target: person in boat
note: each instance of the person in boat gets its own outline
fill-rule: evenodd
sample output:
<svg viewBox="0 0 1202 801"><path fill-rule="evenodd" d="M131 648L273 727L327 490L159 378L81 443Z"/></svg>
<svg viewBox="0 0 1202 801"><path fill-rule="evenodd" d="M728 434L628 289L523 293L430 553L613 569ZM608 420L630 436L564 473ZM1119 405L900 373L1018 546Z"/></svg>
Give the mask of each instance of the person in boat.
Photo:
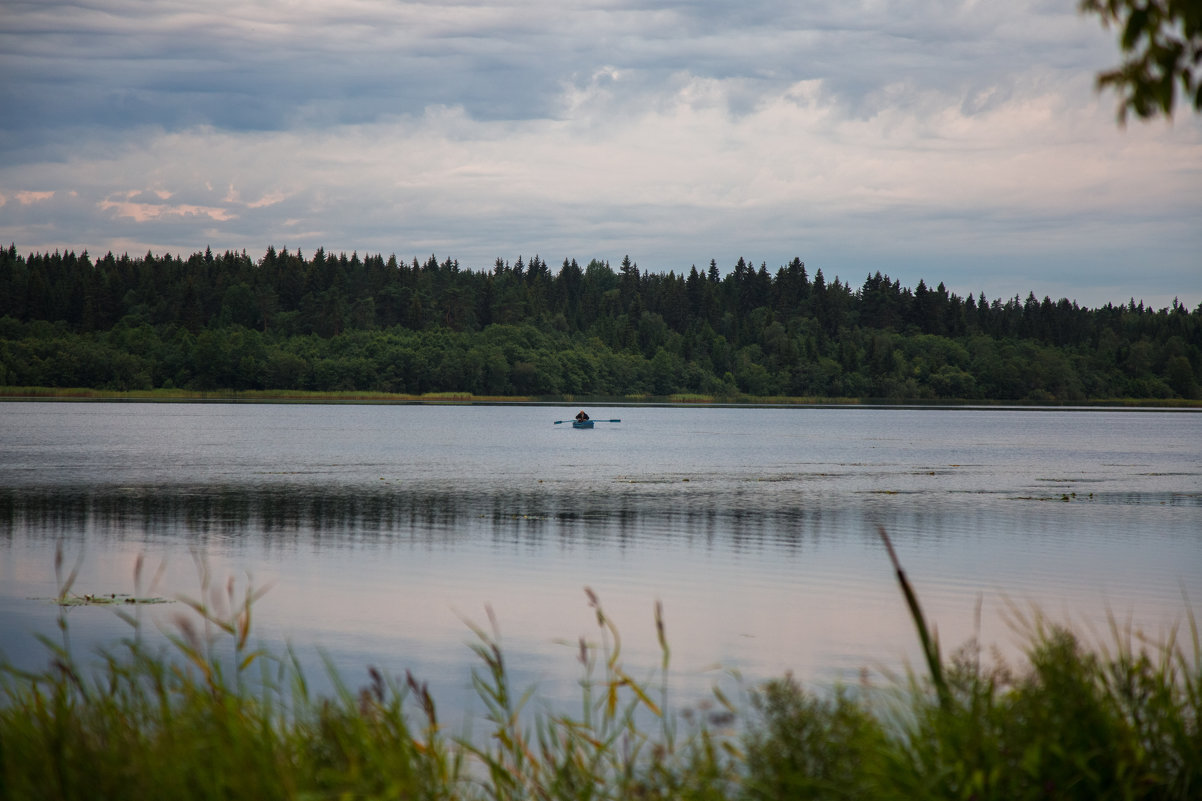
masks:
<svg viewBox="0 0 1202 801"><path fill-rule="evenodd" d="M582 422L586 421L590 419L588 414L584 410L580 410L574 419L578 422Z"/></svg>

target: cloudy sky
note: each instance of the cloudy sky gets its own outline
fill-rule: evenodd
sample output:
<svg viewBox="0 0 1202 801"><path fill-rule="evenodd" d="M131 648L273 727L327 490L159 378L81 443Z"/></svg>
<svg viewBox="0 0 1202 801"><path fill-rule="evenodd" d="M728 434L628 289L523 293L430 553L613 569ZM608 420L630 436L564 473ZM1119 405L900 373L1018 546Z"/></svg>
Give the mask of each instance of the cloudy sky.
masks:
<svg viewBox="0 0 1202 801"><path fill-rule="evenodd" d="M536 253L547 261L632 258L644 270L664 272L746 259L774 270L794 257L856 286L877 269L911 287L921 278L962 294L1069 297L1090 306L1136 298L1161 307L1177 296L1191 308L1202 302L1202 116L1180 109L1172 122L1116 124L1116 97L1094 92L1094 73L1119 63L1116 34L1076 12L1076 0L676 0L474 0L420 3L395 0L0 0L0 239L24 252L60 249L188 255L209 246L261 256L267 246L447 258L475 270Z"/></svg>

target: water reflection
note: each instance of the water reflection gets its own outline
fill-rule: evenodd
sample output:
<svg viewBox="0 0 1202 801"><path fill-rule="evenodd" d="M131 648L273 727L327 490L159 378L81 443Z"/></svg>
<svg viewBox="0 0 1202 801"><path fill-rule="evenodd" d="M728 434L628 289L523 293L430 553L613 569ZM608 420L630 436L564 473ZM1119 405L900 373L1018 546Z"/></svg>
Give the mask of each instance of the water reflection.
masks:
<svg viewBox="0 0 1202 801"><path fill-rule="evenodd" d="M543 545L548 540L564 545L603 546L607 548L655 547L655 540L670 539L703 548L795 550L806 541L858 532L873 538L876 525L887 525L898 538L940 539L997 526L996 512L983 512L977 499L971 504L916 502L898 493L867 494L855 503L823 503L814 498L756 493L566 492L550 489L483 492L470 488L341 487L321 488L282 484L246 486L216 485L168 486L0 488L0 536L10 539L17 533L72 542L90 537L177 541L200 546L251 540L264 548L339 548L396 543L445 548L483 538L497 544ZM1170 516L1175 508L1190 516L1202 507L1202 492L1129 493L1081 493L1007 497L1007 520L1012 536L1021 536L1025 527L1046 533L1046 525L1024 526L1024 518L1072 517L1077 526L1093 525L1098 537L1117 522L1108 507L1157 507Z"/></svg>
<svg viewBox="0 0 1202 801"><path fill-rule="evenodd" d="M804 532L820 533L839 528L842 509L780 504L764 509L764 498L706 496L683 498L653 494L569 493L550 491L480 493L469 489L426 489L338 487L322 489L285 485L270 486L187 486L0 488L0 535L10 538L18 533L70 542L96 536L127 540L141 532L146 539L177 539L201 545L252 538L266 548L325 548L400 542L440 547L476 539L481 531L496 542L535 544L557 538L561 543L626 548L657 538L681 538L694 545L713 546L720 538L728 548L797 548Z"/></svg>

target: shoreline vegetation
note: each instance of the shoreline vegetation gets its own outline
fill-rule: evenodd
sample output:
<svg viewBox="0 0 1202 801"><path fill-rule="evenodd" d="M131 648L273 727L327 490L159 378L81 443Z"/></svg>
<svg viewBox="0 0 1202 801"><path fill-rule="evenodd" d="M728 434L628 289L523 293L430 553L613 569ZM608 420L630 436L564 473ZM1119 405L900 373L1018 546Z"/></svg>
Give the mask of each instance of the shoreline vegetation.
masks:
<svg viewBox="0 0 1202 801"><path fill-rule="evenodd" d="M605 261L565 259L555 272L539 256L497 261L490 270L465 269L453 258L404 261L391 256L268 250L260 259L229 251L140 257L64 253L20 255L12 245L0 249L0 386L171 394L168 390L282 398L297 390L316 394L311 397L390 399L665 399L669 402L828 402L1081 404L1116 398L1173 404L1202 400L1202 304L1192 310L1178 301L1158 310L1134 300L1089 309L1065 298L959 296L941 284L906 287L877 271L857 285L808 270L799 257L773 271L742 259L724 271L711 259L708 268L666 273L641 270L628 256L615 268Z"/></svg>
<svg viewBox="0 0 1202 801"><path fill-rule="evenodd" d="M200 601L187 599L164 648L149 644L136 610L114 609L130 627L130 635L87 668L71 649L67 617L60 613L58 638L43 636L49 667L33 672L17 670L0 659L0 799L322 799L326 798L489 799L960 799L1195 799L1202 790L1202 652L1196 620L1187 612L1188 634L1175 627L1157 641L1112 622L1111 641L1090 647L1066 627L1016 612L1015 626L1027 639L1025 666L982 661L980 643L970 642L946 658L883 529L879 532L916 629L926 671L817 694L787 675L755 687L745 708L715 689L711 702L675 709L669 690L670 632L662 605L653 610L662 661L645 680L633 677L622 659L621 633L594 592L584 588L597 628L579 641L580 711L572 714L541 704L535 690L512 687L492 610L486 627L469 623L477 662L470 677L482 710L470 729L442 719L425 683L410 673L390 678L369 665L359 688L332 672L335 692L314 696L295 658L258 649L252 644L252 610L263 589L214 586L207 570L201 571ZM76 570L63 578L61 551L56 560L60 603L69 597ZM134 598L143 592L138 559Z"/></svg>
<svg viewBox="0 0 1202 801"><path fill-rule="evenodd" d="M630 395L618 397L604 396L482 396L459 392L434 392L419 394L353 391L273 390L209 390L165 389L119 390L78 387L0 387L0 402L26 400L91 401L358 404L469 405L594 405L620 407L628 406L708 406L763 407L847 406L870 408L874 406L1038 408L1153 409L1202 409L1202 399L1121 398L1089 399L1062 402L1046 401L854 398L725 396L686 394L663 396Z"/></svg>

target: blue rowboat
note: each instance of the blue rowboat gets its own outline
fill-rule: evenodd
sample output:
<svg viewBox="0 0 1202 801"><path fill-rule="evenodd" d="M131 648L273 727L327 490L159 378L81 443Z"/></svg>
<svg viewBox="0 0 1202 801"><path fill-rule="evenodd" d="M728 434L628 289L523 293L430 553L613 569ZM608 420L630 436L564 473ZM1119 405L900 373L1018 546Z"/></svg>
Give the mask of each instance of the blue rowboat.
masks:
<svg viewBox="0 0 1202 801"><path fill-rule="evenodd" d="M585 420L583 421L572 421L572 428L585 429L592 429L594 426L594 420Z"/></svg>

